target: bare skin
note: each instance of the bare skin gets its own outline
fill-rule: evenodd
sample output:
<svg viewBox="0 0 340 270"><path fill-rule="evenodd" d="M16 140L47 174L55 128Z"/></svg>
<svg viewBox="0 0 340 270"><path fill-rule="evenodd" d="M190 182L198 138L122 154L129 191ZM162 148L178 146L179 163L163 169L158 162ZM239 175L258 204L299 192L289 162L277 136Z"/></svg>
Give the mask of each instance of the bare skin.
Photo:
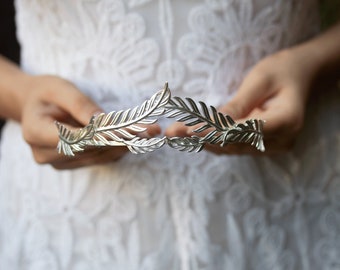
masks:
<svg viewBox="0 0 340 270"><path fill-rule="evenodd" d="M1 107L1 116L14 119L21 122L22 127L23 137L30 146L34 157L37 163L44 164L50 164L57 169L71 169L80 167L105 163L118 160L128 152L127 147L101 148L93 148L77 154L75 157L68 157L57 153L56 148L59 139L55 124L56 120L75 128L86 125L92 115L102 111L100 107L69 82L58 77L52 76L30 76L21 72L17 67L2 58L0 61L0 70L9 75L7 78L15 78L17 83L15 88L8 87L11 83L3 79L0 93ZM160 128L156 125L148 127L148 136L155 136L160 133Z"/></svg>
<svg viewBox="0 0 340 270"><path fill-rule="evenodd" d="M296 47L279 52L260 61L247 76L232 100L220 108L220 111L229 114L238 121L249 118L257 118L266 120L264 131L266 150L265 154L275 153L285 151L291 147L297 134L303 125L306 101L310 93L311 85L316 78L324 73L340 70L340 25L337 25L322 35ZM32 76L23 72L16 66L0 56L0 117L21 122L23 137L31 147L34 158L38 163L49 164L58 169L70 169L116 161L125 155L128 150L124 147L105 148L101 149L96 148L87 150L74 157L67 157L57 153L56 148L58 141L58 135L54 124L55 120L77 127L86 125L92 115L102 111L100 107L85 95L71 83L61 78L53 76ZM224 147L207 146L206 149L217 154L258 154L257 150L246 144L237 144ZM185 136L192 135L193 127L188 127L176 122L165 131L166 136ZM148 128L148 136L152 137L160 133L160 127L155 125Z"/></svg>
<svg viewBox="0 0 340 270"><path fill-rule="evenodd" d="M291 148L297 135L303 126L306 103L314 82L318 78L327 74L337 75L340 79L340 24L320 36L310 41L298 46L278 52L261 60L250 72L245 78L239 89L231 100L218 110L233 117L236 121L240 122L250 118L264 119L266 122L264 126L264 137L266 150L263 154L272 154L284 152ZM262 154L252 146L245 144L234 144L223 147L208 145L204 148L217 154ZM187 127L180 123L176 123L165 132L169 136L188 136L193 135L193 130L199 126ZM203 134L197 134L202 136L207 132Z"/></svg>

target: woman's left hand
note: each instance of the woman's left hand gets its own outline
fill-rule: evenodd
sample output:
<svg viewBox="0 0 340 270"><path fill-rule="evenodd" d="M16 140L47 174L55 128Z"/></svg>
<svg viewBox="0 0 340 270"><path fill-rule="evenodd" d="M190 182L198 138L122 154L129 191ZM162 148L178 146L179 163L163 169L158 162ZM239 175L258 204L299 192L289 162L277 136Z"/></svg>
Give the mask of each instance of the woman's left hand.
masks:
<svg viewBox="0 0 340 270"><path fill-rule="evenodd" d="M263 154L271 154L286 151L291 148L297 135L303 126L306 102L310 91L311 86L316 74L316 68L308 62L308 58L300 48L285 50L265 58L256 65L254 67L246 77L233 98L226 104L218 109L221 113L230 115L237 122L242 122L249 118L266 120L263 131L266 150ZM223 147L216 145L206 144L205 149L218 154L260 154L261 152L251 145L242 143L230 144ZM199 126L188 127L181 123L176 123L167 129L166 136L180 136L182 137L194 135L193 130ZM195 134L199 136L204 136L208 131L203 134Z"/></svg>

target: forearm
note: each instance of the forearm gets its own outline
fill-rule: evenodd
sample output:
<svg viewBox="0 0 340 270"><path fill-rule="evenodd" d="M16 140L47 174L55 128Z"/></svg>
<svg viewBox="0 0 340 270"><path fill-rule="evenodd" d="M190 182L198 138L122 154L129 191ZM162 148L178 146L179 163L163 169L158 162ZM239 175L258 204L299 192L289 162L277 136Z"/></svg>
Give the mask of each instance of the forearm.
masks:
<svg viewBox="0 0 340 270"><path fill-rule="evenodd" d="M313 69L314 73L317 78L326 76L328 77L332 77L336 79L340 79L340 22L328 30L318 36L307 42L292 48L292 51L297 54L300 54L302 61L304 61L309 68Z"/></svg>
<svg viewBox="0 0 340 270"><path fill-rule="evenodd" d="M12 119L17 121L21 120L22 105L25 99L25 96L27 92L27 85L29 80L29 76L20 70L18 66L0 55L0 118L8 119Z"/></svg>

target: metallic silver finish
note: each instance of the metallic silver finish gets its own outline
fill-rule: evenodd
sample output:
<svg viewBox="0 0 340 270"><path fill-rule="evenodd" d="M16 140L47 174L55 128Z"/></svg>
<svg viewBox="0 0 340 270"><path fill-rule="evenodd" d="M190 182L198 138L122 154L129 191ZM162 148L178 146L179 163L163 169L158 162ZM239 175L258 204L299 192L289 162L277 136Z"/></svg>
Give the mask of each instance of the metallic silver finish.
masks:
<svg viewBox="0 0 340 270"><path fill-rule="evenodd" d="M166 83L163 89L159 91L141 105L134 108L122 111L113 111L106 114L102 113L92 117L88 125L83 128L73 131L65 127L62 123L56 122L59 134L58 152L70 156L74 156L76 152L84 151L86 147L93 146L99 147L108 146L126 146L132 153L136 154L152 152L162 147L166 144L172 148L188 152L197 152L201 151L206 143L213 144L218 144L222 147L231 143L248 143L254 146L261 151L265 151L262 132L264 120L252 119L248 120L244 123L237 123L229 116L217 111L213 106L208 107L205 103L201 101L197 103L190 98L171 97L171 93L167 83ZM165 116L169 118L177 118L175 121L184 122L186 126L198 126L192 131L197 134L204 132L205 136L178 137L144 138L137 136L148 129L145 126L156 123L158 117Z"/></svg>

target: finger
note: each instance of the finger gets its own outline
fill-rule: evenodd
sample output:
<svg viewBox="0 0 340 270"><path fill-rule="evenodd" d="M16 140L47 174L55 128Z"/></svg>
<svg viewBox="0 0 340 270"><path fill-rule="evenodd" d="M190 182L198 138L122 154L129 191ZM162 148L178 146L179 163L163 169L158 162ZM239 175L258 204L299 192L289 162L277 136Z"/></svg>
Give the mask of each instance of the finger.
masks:
<svg viewBox="0 0 340 270"><path fill-rule="evenodd" d="M76 87L64 80L51 76L46 76L39 79L39 87L52 87L50 88L45 88L40 91L34 91L24 109L22 120L24 138L29 144L39 146L56 146L58 142L58 133L54 122L61 119L68 123L76 122L82 125L86 125L93 114L102 110L94 102L79 91Z"/></svg>
<svg viewBox="0 0 340 270"><path fill-rule="evenodd" d="M81 167L91 165L100 164L112 161L115 161L119 159L128 152L127 147L100 147L90 148L82 152L76 152L74 156L67 156L62 154L58 154L55 149L41 148L33 147L32 150L35 159L37 163L42 164L50 164L54 167L60 169L67 169Z"/></svg>
<svg viewBox="0 0 340 270"><path fill-rule="evenodd" d="M265 101L272 93L269 89L270 89L270 81L260 76L251 75L245 79L231 100L225 105L220 107L219 109L222 113L230 115L233 119L237 119L242 118L248 115L253 109L257 107Z"/></svg>
<svg viewBox="0 0 340 270"><path fill-rule="evenodd" d="M258 109L253 111L248 117L251 118L264 120L265 122L263 126L263 134L265 139L277 138L281 138L282 141L286 137L291 137L295 136L300 129L303 123L303 113L300 112L301 109L294 105L292 102L287 106L287 104L282 104L281 98L279 98L275 101L273 101L271 105L262 110ZM242 122L246 121L246 119L241 119L238 121Z"/></svg>
<svg viewBox="0 0 340 270"><path fill-rule="evenodd" d="M57 149L53 148L46 147L32 146L32 151L34 158L38 164L46 164L58 162L68 162L74 160L80 159L93 156L97 154L98 152L109 151L107 150L118 152L116 153L121 153L124 148L126 153L128 148L124 147L88 147L83 151L75 152L75 156L69 156L65 155L62 153L58 153Z"/></svg>
<svg viewBox="0 0 340 270"><path fill-rule="evenodd" d="M222 147L219 145L206 144L204 149L215 154L220 155L242 155L263 156L274 155L284 153L293 148L294 142L293 140L287 140L289 139L283 141L274 139L264 141L265 148L264 152L260 151L253 146L249 144L243 143L239 143L227 144L226 146Z"/></svg>
<svg viewBox="0 0 340 270"><path fill-rule="evenodd" d="M243 143L235 143L233 144L228 144L222 147L219 145L206 144L204 148L205 150L209 151L218 155L226 155L224 154L231 155L263 155L263 152L262 152L258 150L254 147L250 145Z"/></svg>
<svg viewBox="0 0 340 270"><path fill-rule="evenodd" d="M31 103L26 109L27 113L24 114L22 124L23 130L23 134L25 139L31 146L51 148L56 148L59 140L58 130L55 123L56 119L60 120L68 116L68 120L62 122L71 123L69 114L62 110L58 107L52 104L47 104L43 105L35 103ZM70 130L77 130L80 128L79 125L74 122L74 126L67 124L63 125Z"/></svg>
<svg viewBox="0 0 340 270"><path fill-rule="evenodd" d="M165 135L168 137L184 137L188 136L188 128L184 123L180 122L176 122L172 124L165 130Z"/></svg>
<svg viewBox="0 0 340 270"><path fill-rule="evenodd" d="M151 138L156 136L160 134L161 133L161 129L159 125L158 124L154 124L150 125L140 124L139 126L146 129L145 131L138 133L139 138L140 137L147 138Z"/></svg>
<svg viewBox="0 0 340 270"><path fill-rule="evenodd" d="M43 105L43 106L36 101L31 103L25 107L25 110L22 119L22 130L24 139L32 146L41 147L46 147L51 148L56 147L59 139L58 134L53 118L50 114L51 106Z"/></svg>
<svg viewBox="0 0 340 270"><path fill-rule="evenodd" d="M53 80L58 80L55 84L55 87L59 86L56 92L56 88L47 88L43 96L43 100L49 103L56 105L68 113L76 120L83 125L87 125L91 117L95 114L103 111L96 103L84 94L70 82L56 78L54 79L52 77L52 82L48 82L53 84Z"/></svg>
<svg viewBox="0 0 340 270"><path fill-rule="evenodd" d="M127 153L127 147L103 147L98 149L94 152L90 154L85 152L81 155L72 159L66 160L60 160L52 163L51 165L56 169L72 169L91 166L96 165L104 164L110 162L116 161L122 157Z"/></svg>

